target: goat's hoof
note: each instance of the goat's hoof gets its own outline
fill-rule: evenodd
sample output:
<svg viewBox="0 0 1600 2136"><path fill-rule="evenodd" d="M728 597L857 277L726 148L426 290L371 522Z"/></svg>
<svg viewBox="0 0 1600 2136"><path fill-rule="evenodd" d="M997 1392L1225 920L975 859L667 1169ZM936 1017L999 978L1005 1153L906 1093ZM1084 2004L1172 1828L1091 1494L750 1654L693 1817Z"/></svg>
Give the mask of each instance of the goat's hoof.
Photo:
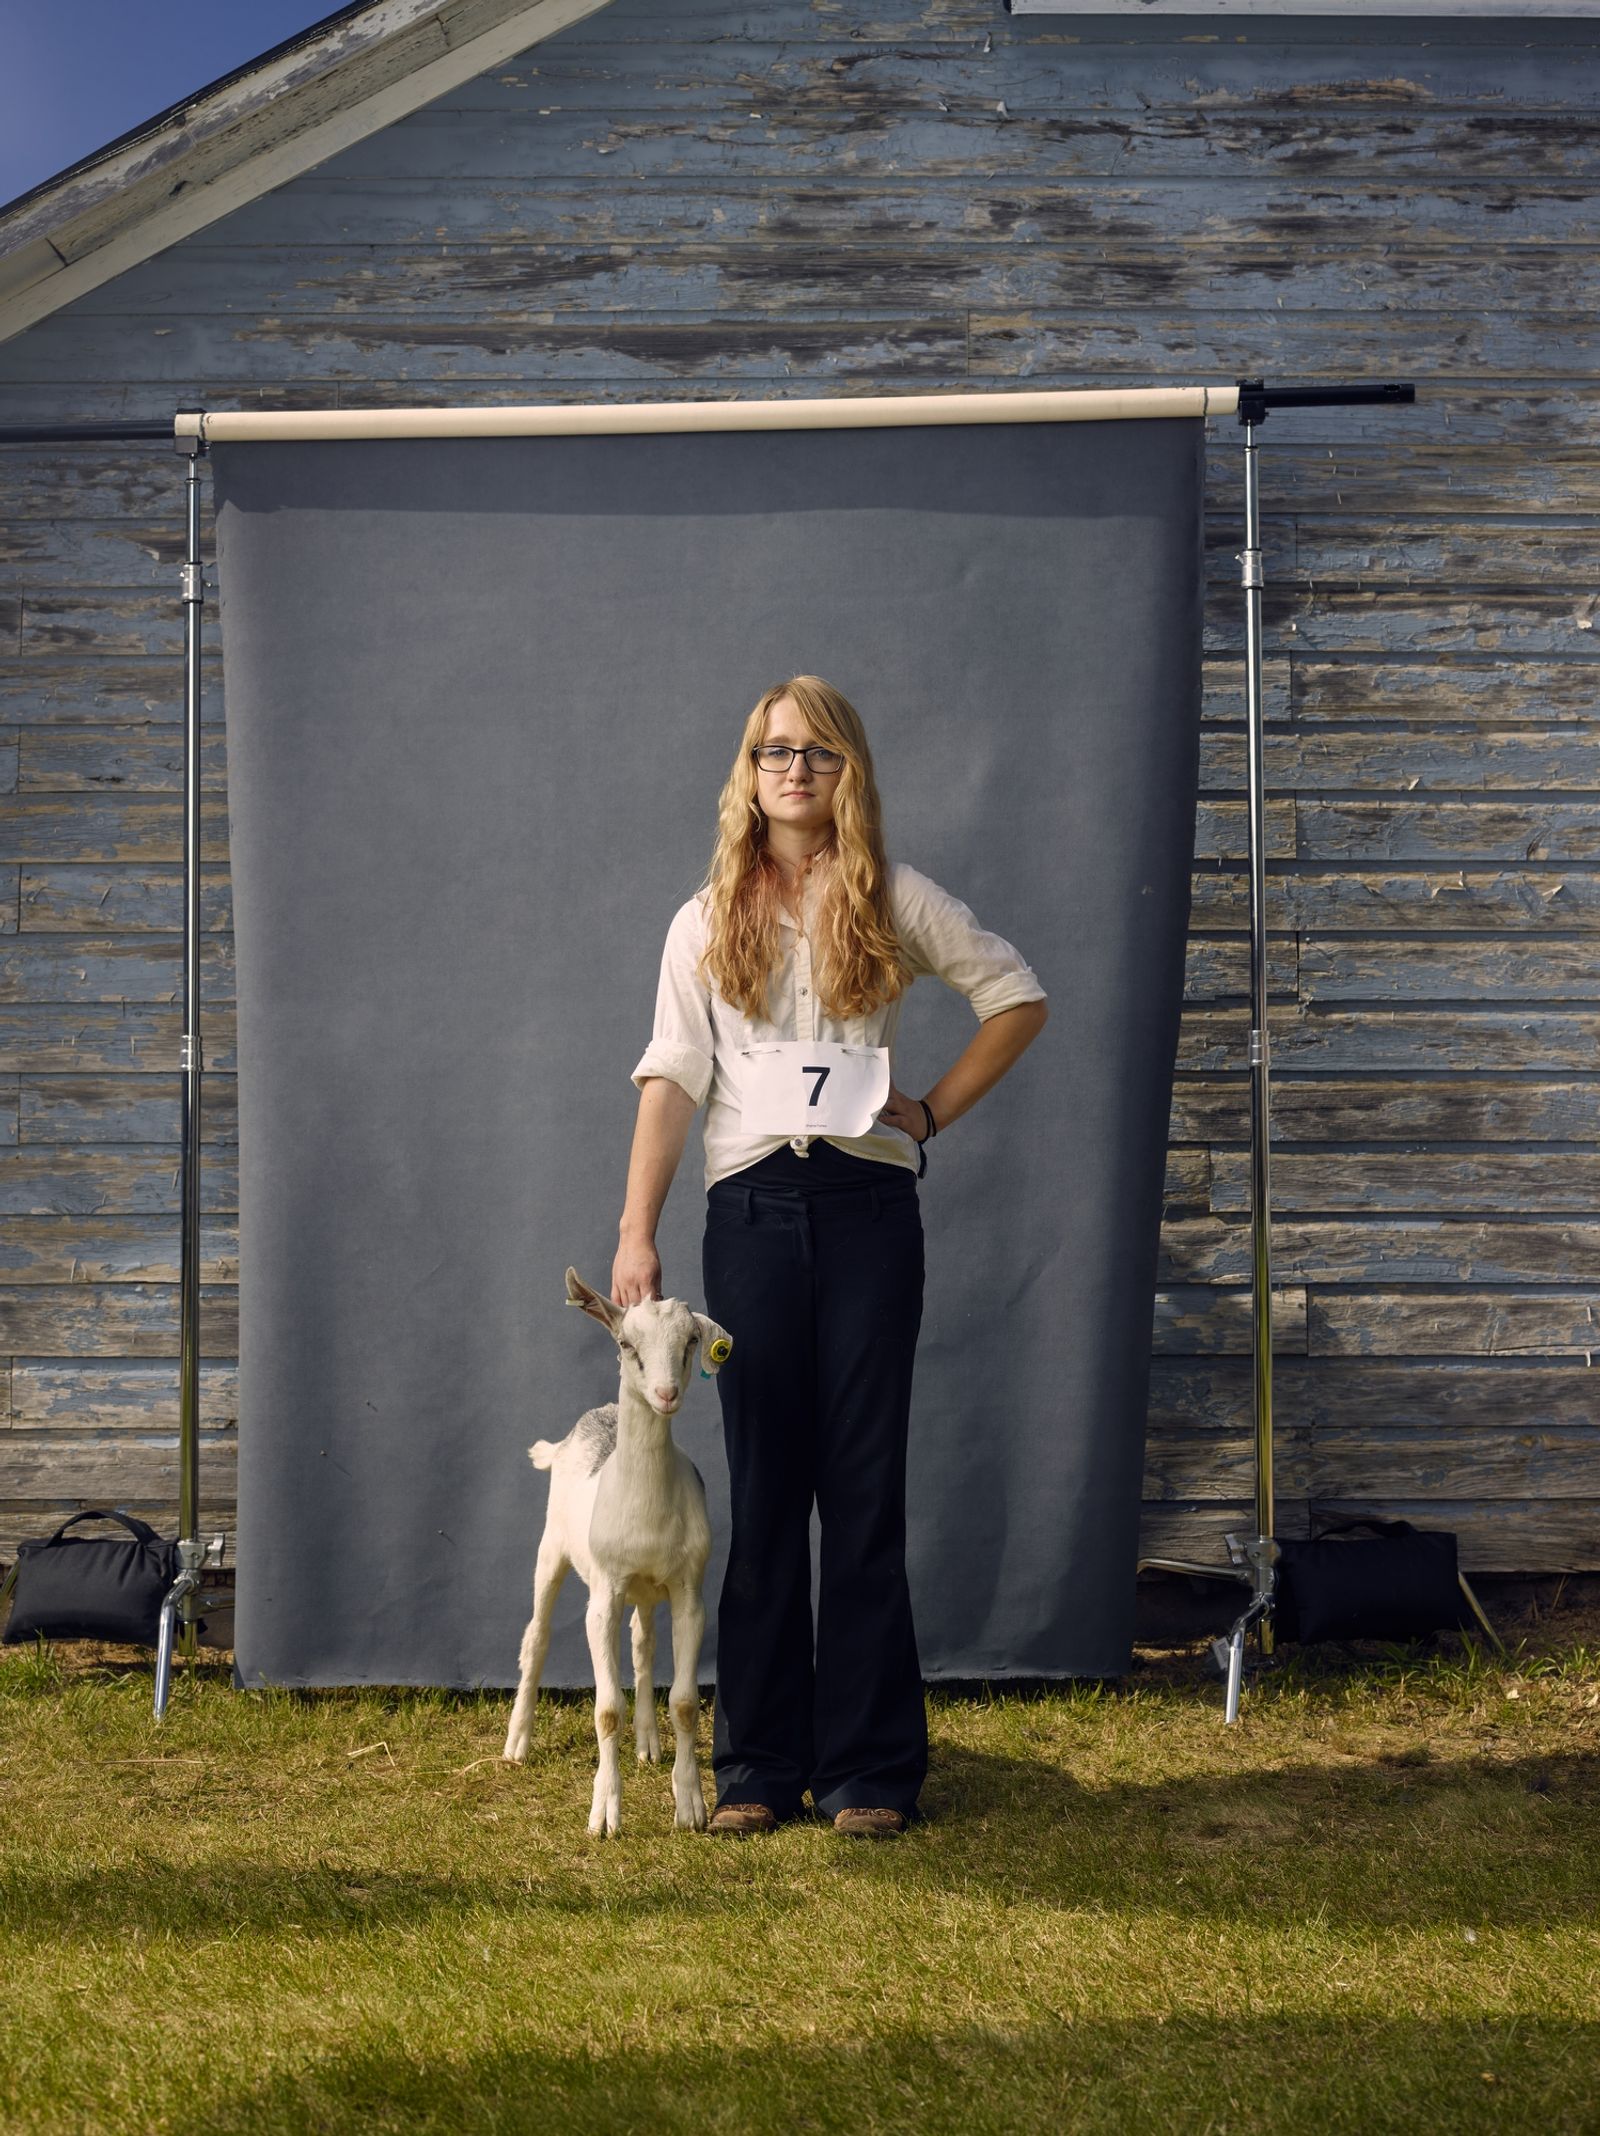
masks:
<svg viewBox="0 0 1600 2136"><path fill-rule="evenodd" d="M687 1807L679 1803L675 1816L675 1827L680 1830L705 1830L708 1821L704 1800L697 1795Z"/></svg>
<svg viewBox="0 0 1600 2136"><path fill-rule="evenodd" d="M502 1752L502 1762L517 1764L525 1762L527 1754L527 1745L513 1746L508 1744Z"/></svg>
<svg viewBox="0 0 1600 2136"><path fill-rule="evenodd" d="M637 1746L637 1762L641 1765L653 1764L661 1761L662 1749L659 1739L640 1740Z"/></svg>

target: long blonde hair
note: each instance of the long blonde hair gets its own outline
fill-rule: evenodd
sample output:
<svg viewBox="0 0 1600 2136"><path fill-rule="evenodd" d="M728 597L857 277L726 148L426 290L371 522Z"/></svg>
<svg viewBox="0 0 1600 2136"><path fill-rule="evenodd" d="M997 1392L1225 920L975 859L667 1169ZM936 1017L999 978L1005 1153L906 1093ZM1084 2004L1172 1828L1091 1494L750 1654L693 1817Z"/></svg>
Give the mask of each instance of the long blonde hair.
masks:
<svg viewBox="0 0 1600 2136"><path fill-rule="evenodd" d="M814 870L823 886L816 925L814 974L820 1003L831 1016L841 1020L860 1015L902 994L911 979L892 920L879 797L871 755L860 716L842 693L817 675L799 675L765 690L745 722L733 763L719 797L717 833L707 874L706 945L700 964L725 1000L753 1018L767 1017L769 982L780 956L781 871L769 848L751 749L764 739L768 715L779 699L790 697L815 741L837 750L846 760L837 784L828 844L802 866L801 877Z"/></svg>

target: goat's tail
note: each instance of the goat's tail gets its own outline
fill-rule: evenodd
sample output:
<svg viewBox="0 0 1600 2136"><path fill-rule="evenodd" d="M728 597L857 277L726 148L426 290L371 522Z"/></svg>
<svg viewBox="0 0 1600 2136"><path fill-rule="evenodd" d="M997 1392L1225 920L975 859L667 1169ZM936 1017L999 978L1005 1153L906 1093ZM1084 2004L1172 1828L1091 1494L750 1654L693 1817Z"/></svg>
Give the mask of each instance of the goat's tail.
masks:
<svg viewBox="0 0 1600 2136"><path fill-rule="evenodd" d="M551 1468L557 1449L558 1444L542 1439L535 1442L529 1449L529 1459L538 1470Z"/></svg>

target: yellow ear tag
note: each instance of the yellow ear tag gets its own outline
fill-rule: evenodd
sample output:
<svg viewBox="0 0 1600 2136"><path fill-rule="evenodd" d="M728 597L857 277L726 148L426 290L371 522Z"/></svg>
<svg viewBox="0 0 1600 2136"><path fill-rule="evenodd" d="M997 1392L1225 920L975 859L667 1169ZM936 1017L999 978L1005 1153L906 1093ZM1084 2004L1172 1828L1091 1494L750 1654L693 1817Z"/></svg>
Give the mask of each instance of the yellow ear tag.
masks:
<svg viewBox="0 0 1600 2136"><path fill-rule="evenodd" d="M720 1366L731 1353L731 1340L725 1337L719 1337L712 1342L706 1353L711 1364ZM703 1364L701 1371L701 1377L708 1377L712 1376Z"/></svg>

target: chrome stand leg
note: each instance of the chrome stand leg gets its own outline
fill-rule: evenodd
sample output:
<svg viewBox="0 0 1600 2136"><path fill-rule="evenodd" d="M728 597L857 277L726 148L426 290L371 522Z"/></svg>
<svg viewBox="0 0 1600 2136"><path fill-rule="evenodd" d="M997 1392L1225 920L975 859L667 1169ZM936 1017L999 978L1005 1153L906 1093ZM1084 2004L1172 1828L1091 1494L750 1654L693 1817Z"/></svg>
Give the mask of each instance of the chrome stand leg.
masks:
<svg viewBox="0 0 1600 2136"><path fill-rule="evenodd" d="M1226 1683L1224 1713L1225 1724L1234 1724L1238 1717L1243 1671L1245 1639L1245 1620L1241 1618L1234 1626L1226 1642Z"/></svg>
<svg viewBox="0 0 1600 2136"><path fill-rule="evenodd" d="M1276 1588L1276 1566L1281 1553L1277 1540L1269 1536L1244 1537L1230 1532L1224 1538L1231 1562L1228 1568L1208 1566L1191 1561L1154 1557L1140 1558L1136 1570L1157 1569L1244 1583L1251 1589L1250 1601L1227 1635L1211 1641L1211 1652L1216 1666L1226 1679L1224 1719L1226 1725L1237 1720L1242 1685L1246 1636L1251 1624L1261 1623L1265 1650L1270 1651L1271 1612Z"/></svg>
<svg viewBox="0 0 1600 2136"><path fill-rule="evenodd" d="M169 1696L178 1597L175 1589L164 1601L160 1614L155 1662L154 1703L154 1719L159 1722L164 1718Z"/></svg>
<svg viewBox="0 0 1600 2136"><path fill-rule="evenodd" d="M1502 1656L1506 1655L1505 1645L1484 1612L1478 1599L1465 1577L1458 1572L1458 1583L1479 1626Z"/></svg>
<svg viewBox="0 0 1600 2136"><path fill-rule="evenodd" d="M200 1585L201 1566L212 1554L195 1541L180 1538L178 1547L180 1570L162 1605L158 1628L155 1671L154 1720L163 1720L169 1696L175 1637L181 1619L186 1657L193 1659L195 1601Z"/></svg>
<svg viewBox="0 0 1600 2136"><path fill-rule="evenodd" d="M1224 1710L1225 1726L1237 1722L1243 1681L1246 1640L1251 1624L1259 1624L1265 1636L1269 1628L1278 1545L1271 1539L1258 1539L1244 1546L1257 1587L1247 1608L1235 1621L1227 1636L1213 1641L1213 1657L1226 1678Z"/></svg>

